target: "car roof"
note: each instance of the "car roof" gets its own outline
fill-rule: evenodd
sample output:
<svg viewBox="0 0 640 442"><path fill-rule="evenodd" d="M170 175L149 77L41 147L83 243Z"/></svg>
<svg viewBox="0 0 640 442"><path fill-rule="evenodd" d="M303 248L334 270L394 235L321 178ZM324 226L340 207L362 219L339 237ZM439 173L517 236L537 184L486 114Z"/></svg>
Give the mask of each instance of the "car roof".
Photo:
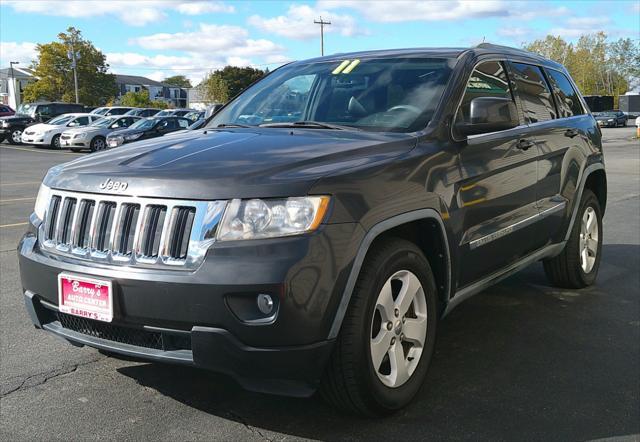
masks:
<svg viewBox="0 0 640 442"><path fill-rule="evenodd" d="M55 118L62 116L70 116L74 117L85 116L95 116L95 114L87 113L66 113L59 115Z"/></svg>
<svg viewBox="0 0 640 442"><path fill-rule="evenodd" d="M468 48L456 47L434 48L425 47L421 48L410 48L375 50L333 54L327 56L319 57L293 62L292 64L300 63L341 61L346 59L387 58L427 57L440 58L459 58L464 54L471 53L478 55L498 54L504 56L509 56L528 59L534 62L559 69L563 69L562 65L537 54L520 49L488 43L483 43L474 47Z"/></svg>

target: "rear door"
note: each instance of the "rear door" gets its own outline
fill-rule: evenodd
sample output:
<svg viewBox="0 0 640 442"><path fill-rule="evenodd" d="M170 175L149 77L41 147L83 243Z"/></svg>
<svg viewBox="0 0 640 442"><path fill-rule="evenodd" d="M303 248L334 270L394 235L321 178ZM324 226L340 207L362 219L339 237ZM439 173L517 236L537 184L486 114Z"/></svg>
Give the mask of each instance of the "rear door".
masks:
<svg viewBox="0 0 640 442"><path fill-rule="evenodd" d="M566 233L567 226L565 221L571 208L568 201L573 198L581 168L588 150L589 138L595 135L593 120L586 110L574 86L565 73L554 69L544 68L545 77L552 92L557 111L553 121L532 125L533 134L539 145L541 153L538 163L538 202L541 214L540 233L550 241L555 242L561 241Z"/></svg>
<svg viewBox="0 0 640 442"><path fill-rule="evenodd" d="M456 187L456 210L451 214L452 222L461 226L459 275L458 286L463 287L509 265L531 251L536 241L531 235L529 220L537 215L536 194L537 171L536 164L538 153L535 144L522 133L525 127L522 120L520 126L512 129L467 137L458 155L461 178ZM468 120L471 99L484 96L506 98L515 101L512 85L503 61L485 61L477 65L468 81L464 95L456 115L457 120Z"/></svg>

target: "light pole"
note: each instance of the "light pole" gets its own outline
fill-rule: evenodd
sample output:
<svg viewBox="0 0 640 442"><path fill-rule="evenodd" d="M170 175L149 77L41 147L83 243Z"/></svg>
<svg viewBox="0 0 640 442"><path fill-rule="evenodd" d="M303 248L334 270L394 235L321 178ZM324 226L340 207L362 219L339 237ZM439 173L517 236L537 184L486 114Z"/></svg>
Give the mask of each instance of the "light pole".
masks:
<svg viewBox="0 0 640 442"><path fill-rule="evenodd" d="M14 61L10 61L11 83L11 87L13 90L14 99L14 103L13 103L16 109L20 105L19 100L18 93L16 89L15 80L14 70L13 66L21 63Z"/></svg>
<svg viewBox="0 0 640 442"><path fill-rule="evenodd" d="M73 70L74 82L75 96L75 100L76 104L79 103L78 83L77 74L77 61L80 57L79 53L75 51L74 42L75 44L75 36L72 36L71 45L71 49L67 52L68 57L71 61L71 66Z"/></svg>

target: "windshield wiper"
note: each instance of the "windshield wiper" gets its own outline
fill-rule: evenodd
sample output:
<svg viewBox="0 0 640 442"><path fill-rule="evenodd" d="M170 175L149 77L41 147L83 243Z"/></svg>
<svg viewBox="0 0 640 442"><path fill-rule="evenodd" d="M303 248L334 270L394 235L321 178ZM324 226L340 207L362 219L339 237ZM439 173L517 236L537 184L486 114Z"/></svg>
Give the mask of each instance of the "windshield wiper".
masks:
<svg viewBox="0 0 640 442"><path fill-rule="evenodd" d="M314 128L321 129L344 130L360 130L356 128L351 126L338 125L320 122L312 121L296 121L294 122L284 122L272 123L260 124L259 127L272 127L276 128L281 127L286 128L284 127Z"/></svg>
<svg viewBox="0 0 640 442"><path fill-rule="evenodd" d="M215 126L218 128L235 128L233 127L240 128L248 128L252 126L240 124L234 123L222 123Z"/></svg>

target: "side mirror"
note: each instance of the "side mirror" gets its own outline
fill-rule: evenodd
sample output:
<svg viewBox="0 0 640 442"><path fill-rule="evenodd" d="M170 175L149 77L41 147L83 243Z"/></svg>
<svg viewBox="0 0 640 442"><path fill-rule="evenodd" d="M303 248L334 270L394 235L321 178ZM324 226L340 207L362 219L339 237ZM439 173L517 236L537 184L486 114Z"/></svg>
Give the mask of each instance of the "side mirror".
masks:
<svg viewBox="0 0 640 442"><path fill-rule="evenodd" d="M458 133L466 136L493 132L510 129L519 125L519 121L516 107L512 100L506 98L492 97L477 97L470 102L469 122L459 122L455 124L455 128Z"/></svg>

